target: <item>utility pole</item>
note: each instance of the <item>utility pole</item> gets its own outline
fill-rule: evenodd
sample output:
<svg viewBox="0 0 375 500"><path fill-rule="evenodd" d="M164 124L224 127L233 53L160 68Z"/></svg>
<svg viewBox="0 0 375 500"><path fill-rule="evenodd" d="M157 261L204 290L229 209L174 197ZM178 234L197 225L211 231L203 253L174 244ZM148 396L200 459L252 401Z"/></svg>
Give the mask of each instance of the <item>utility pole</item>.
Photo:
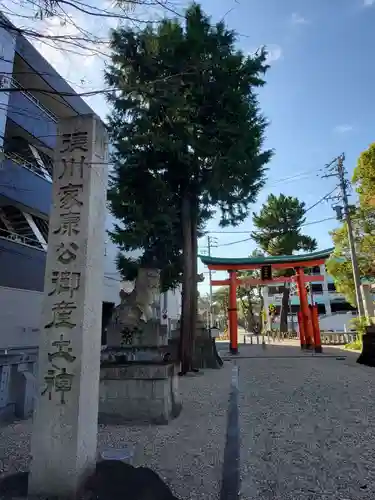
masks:
<svg viewBox="0 0 375 500"><path fill-rule="evenodd" d="M347 225L348 240L349 244L355 290L358 313L361 318L365 316L364 306L362 298L360 274L357 257L351 217L351 208L348 199L348 182L345 177L346 173L344 165L345 156L343 152L335 161L334 159L335 164L331 167L330 171L334 172L329 175L325 175L324 177L336 176L339 180L339 185L341 193L340 197L344 207L334 207L338 220L344 219Z"/></svg>

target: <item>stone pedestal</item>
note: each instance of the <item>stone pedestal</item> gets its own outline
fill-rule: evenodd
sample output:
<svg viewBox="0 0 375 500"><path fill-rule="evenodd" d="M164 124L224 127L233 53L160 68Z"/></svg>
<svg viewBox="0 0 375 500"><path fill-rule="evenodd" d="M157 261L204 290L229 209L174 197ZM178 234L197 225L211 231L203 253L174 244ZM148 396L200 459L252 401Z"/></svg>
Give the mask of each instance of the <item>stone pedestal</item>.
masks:
<svg viewBox="0 0 375 500"><path fill-rule="evenodd" d="M362 351L357 361L360 364L367 365L365 366L375 367L375 325L371 325L366 328L366 332L362 338L363 348L362 346Z"/></svg>
<svg viewBox="0 0 375 500"><path fill-rule="evenodd" d="M223 367L223 362L218 353L215 341L206 327L204 321L198 318L195 340L193 358L193 364L194 368L201 369L207 368L216 369ZM171 358L177 362L179 357L179 341L180 331L178 327L177 329L171 332L171 337L169 341L169 351L171 355Z"/></svg>
<svg viewBox="0 0 375 500"><path fill-rule="evenodd" d="M215 339L212 338L209 331L206 327L204 322L200 319L198 319L196 333L194 350L193 365L196 368L206 368L217 369L221 367L223 363L217 351L216 346Z"/></svg>
<svg viewBox="0 0 375 500"><path fill-rule="evenodd" d="M158 319L151 316L152 302L159 289L159 270L144 269L139 272L133 292L129 294L121 293L121 302L116 308L108 328L106 349L102 353L99 414L100 422L113 423L138 422L167 423L181 412L181 405L178 389L178 367L172 362L168 342L167 326L161 325Z"/></svg>
<svg viewBox="0 0 375 500"><path fill-rule="evenodd" d="M145 422L157 424L166 424L173 418L178 416L182 408L178 386L177 366L172 363L159 364L149 363L138 363L123 365L108 365L104 363L101 368L99 411L99 423L122 424L129 422Z"/></svg>

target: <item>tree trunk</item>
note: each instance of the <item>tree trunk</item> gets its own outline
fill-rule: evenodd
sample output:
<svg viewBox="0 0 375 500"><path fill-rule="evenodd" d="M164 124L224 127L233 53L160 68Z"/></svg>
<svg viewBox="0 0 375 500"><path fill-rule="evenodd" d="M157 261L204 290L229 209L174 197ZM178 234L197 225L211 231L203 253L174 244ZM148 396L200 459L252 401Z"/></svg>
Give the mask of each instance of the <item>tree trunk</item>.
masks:
<svg viewBox="0 0 375 500"><path fill-rule="evenodd" d="M190 223L191 231L191 257L192 261L191 265L192 269L191 303L190 318L190 340L192 355L194 359L196 333L197 329L198 297L198 283L197 279L198 275L198 265L197 261L198 257L198 245L197 222L198 213L197 212L197 204L195 200L191 207L191 225ZM189 370L196 371L192 365Z"/></svg>
<svg viewBox="0 0 375 500"><path fill-rule="evenodd" d="M258 292L260 299L260 315L259 319L260 331L262 332L264 328L264 319L263 315L264 305L264 299L263 292L259 286L258 288Z"/></svg>
<svg viewBox="0 0 375 500"><path fill-rule="evenodd" d="M253 309L253 305L251 301L251 297L249 294L247 297L248 309L247 313L249 326L249 332L254 332L255 326L255 321Z"/></svg>
<svg viewBox="0 0 375 500"><path fill-rule="evenodd" d="M179 354L181 365L181 375L186 374L192 367L192 354L191 336L190 332L191 328L192 307L192 287L193 283L192 254L192 244L191 237L192 233L191 222L191 201L188 193L186 192L182 195L181 206L181 219L183 242L183 269L182 292L182 309L181 318L180 337Z"/></svg>
<svg viewBox="0 0 375 500"><path fill-rule="evenodd" d="M287 333L288 331L288 317L289 303L290 289L286 282L284 285L284 289L282 299L281 311L280 316L280 333Z"/></svg>

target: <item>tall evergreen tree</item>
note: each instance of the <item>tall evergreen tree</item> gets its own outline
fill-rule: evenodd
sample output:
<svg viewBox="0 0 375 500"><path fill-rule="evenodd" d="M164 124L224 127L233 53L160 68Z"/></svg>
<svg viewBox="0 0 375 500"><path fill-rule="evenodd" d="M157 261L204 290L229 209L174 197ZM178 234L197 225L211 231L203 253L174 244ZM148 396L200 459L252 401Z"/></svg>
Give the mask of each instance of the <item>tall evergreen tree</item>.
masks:
<svg viewBox="0 0 375 500"><path fill-rule="evenodd" d="M257 230L252 233L252 237L262 250L269 255L273 256L282 255L290 255L301 250L306 251L312 251L316 249L317 243L315 239L301 233L301 229L306 220L305 217L306 210L305 203L298 200L298 198L281 194L277 196L270 194L266 202L262 207L259 214L253 214L253 222ZM280 332L287 332L288 328L287 320L290 289L285 285L282 299L282 303L280 319ZM281 275L289 276L293 272L288 270Z"/></svg>
<svg viewBox="0 0 375 500"><path fill-rule="evenodd" d="M115 89L110 99L112 110L109 120L109 132L116 151L113 157L115 169L109 196L113 214L123 222L123 228L116 227L114 238L125 249L130 248L130 236L133 244L153 256L151 241L158 240L157 249L172 248L181 253L183 294L181 336L181 357L183 374L191 369L193 343L195 330L197 301L197 239L199 226L217 207L221 213L221 225L236 224L247 218L249 204L253 202L264 183L265 167L271 156L271 152L262 150L266 122L260 112L255 90L264 84L262 77L266 70L264 50L252 57L244 55L235 48L236 36L221 22L213 25L198 5L193 4L186 12L184 21L166 19L157 26L148 26L139 32L127 27L114 30L112 38L112 62L106 74L107 82ZM133 216L133 227L129 230L128 223ZM159 234L161 227L166 230Z"/></svg>

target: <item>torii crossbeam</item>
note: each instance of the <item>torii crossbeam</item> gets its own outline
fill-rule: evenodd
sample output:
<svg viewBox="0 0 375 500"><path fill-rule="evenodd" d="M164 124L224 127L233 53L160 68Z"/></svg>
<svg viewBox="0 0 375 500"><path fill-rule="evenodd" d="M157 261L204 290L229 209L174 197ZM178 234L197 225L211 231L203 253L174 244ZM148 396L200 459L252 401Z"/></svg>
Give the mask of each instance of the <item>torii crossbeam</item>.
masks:
<svg viewBox="0 0 375 500"><path fill-rule="evenodd" d="M324 264L334 249L330 248L325 250L307 254L265 257L236 258L238 259L203 256L199 256L203 264L207 265L210 270L228 271L228 280L212 280L211 285L216 286L222 286L229 285L229 304L228 311L230 342L230 350L232 354L238 354L238 325L236 289L240 284L254 284L268 285L276 283L295 282L297 286L301 311L299 316L301 348L303 349L315 345L316 351L321 352L321 346L317 346L315 337L318 333L319 327L317 319L317 312L309 308L305 282L324 281L324 276L309 276L304 274L304 269ZM260 269L265 267L272 269L270 279L265 280L250 278L237 279L237 271ZM272 270L293 268L296 274L291 277L272 277Z"/></svg>

